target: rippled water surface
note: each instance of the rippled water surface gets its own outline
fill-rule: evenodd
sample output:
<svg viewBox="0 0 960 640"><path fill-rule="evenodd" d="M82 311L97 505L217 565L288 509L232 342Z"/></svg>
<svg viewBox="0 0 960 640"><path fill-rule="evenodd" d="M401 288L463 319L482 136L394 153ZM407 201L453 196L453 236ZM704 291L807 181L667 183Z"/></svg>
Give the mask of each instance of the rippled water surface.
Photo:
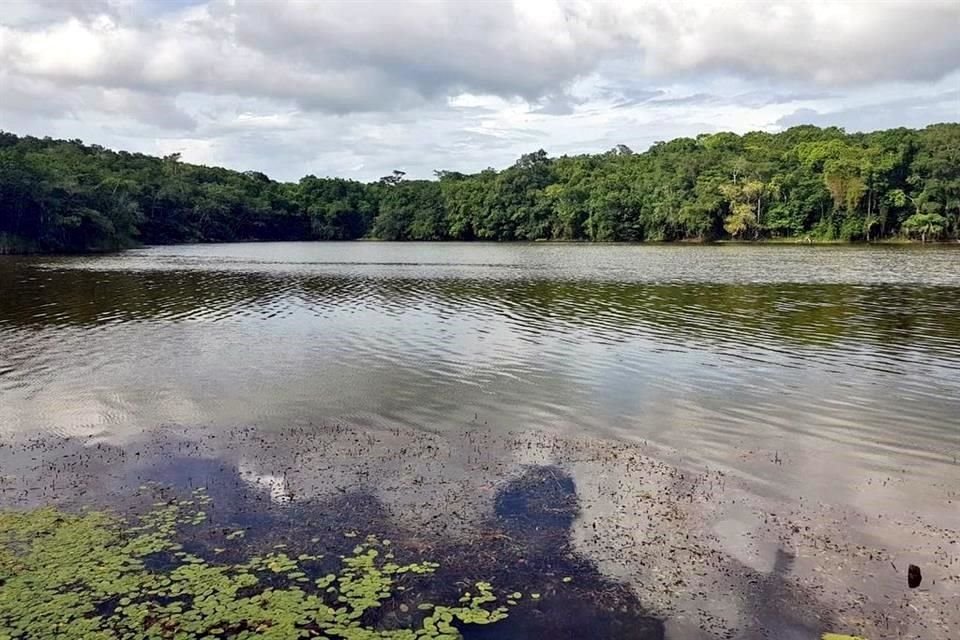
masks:
<svg viewBox="0 0 960 640"><path fill-rule="evenodd" d="M535 637L552 624L551 637L581 637L628 601L660 616L643 638L761 637L816 638L822 630L862 631L870 637L956 638L960 614L943 612L960 594L960 559L955 550L960 514L960 249L947 247L671 246L322 243L279 243L156 247L97 257L0 257L0 506L119 495L147 480L219 487L218 503L233 527L250 519L230 496L237 491L257 501L307 504L340 527L387 526L363 520L370 511L421 534L467 535L466 547L484 551L464 566L506 571L505 581L555 580L568 571L595 591L544 598L568 616L515 615L513 637ZM510 482L528 483L539 509L522 535L511 528L517 506ZM908 598L900 565L923 564L926 587ZM605 637L636 638L637 619L616 615ZM601 613L577 609L616 592L608 579L631 586ZM568 506L562 526L551 525L558 508L541 494ZM288 519L302 527L303 515L294 509ZM493 553L490 540L511 548Z"/></svg>
<svg viewBox="0 0 960 640"><path fill-rule="evenodd" d="M278 425L321 420L388 421L432 432L457 429L476 420L493 428L526 428L658 442L718 467L735 467L752 448L795 457L795 476L829 484L861 468L895 472L907 467L932 478L955 472L960 446L960 252L951 248L673 247L554 245L293 243L155 247L102 257L0 258L0 424L7 433L113 434L165 424Z"/></svg>

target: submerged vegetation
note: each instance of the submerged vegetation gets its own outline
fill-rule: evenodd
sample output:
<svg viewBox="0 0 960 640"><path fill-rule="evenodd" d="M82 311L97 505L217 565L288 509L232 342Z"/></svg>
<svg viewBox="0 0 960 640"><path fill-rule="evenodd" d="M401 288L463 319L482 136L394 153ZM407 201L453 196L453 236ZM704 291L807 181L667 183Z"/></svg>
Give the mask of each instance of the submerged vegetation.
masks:
<svg viewBox="0 0 960 640"><path fill-rule="evenodd" d="M395 558L390 541L370 536L355 545L352 553L327 560L322 554L302 553L293 558L280 548L233 563L216 560L243 533L220 531L220 547L213 547L206 553L177 541L180 529L203 524L209 499L203 491L194 491L193 499L162 501L136 523L100 511L71 514L50 508L0 514L0 639L73 638L87 640L134 638L340 638L355 640L373 638L453 640L460 637L459 626L492 624L506 618L508 609L523 596L519 592L499 599L488 582L475 582L454 605L435 604L406 597L407 589L421 575L433 573L439 566L432 562L402 564Z"/></svg>
<svg viewBox="0 0 960 640"><path fill-rule="evenodd" d="M263 174L186 164L176 154L158 158L69 141L0 134L0 252L109 250L145 243L217 242L243 240L346 240L367 237L389 240L539 240L648 241L786 238L800 240L870 241L897 237L925 242L960 237L960 124L938 124L921 130L901 129L849 135L841 129L798 126L779 133L717 133L659 143L639 154L622 145L604 154L551 158L542 150L522 156L512 167L471 174L438 170L436 180L407 180L401 170L372 183L308 175L296 183L275 182Z"/></svg>
<svg viewBox="0 0 960 640"><path fill-rule="evenodd" d="M777 637L776 629L801 630L811 640L843 625L802 586L785 580L792 555L778 551L775 569L766 575L719 557L702 546L676 503L710 498L718 484L701 479L677 484L684 497L648 493L665 479L675 482L683 476L666 465L643 460L618 448L602 454L608 462L621 459L647 479L633 504L650 519L639 544L617 547L618 534L601 535L591 526L595 550L605 549L626 566L663 557L634 588L605 577L573 545L573 523L584 516L574 479L557 466L532 466L497 488L491 516L471 525L469 537L444 537L448 525L421 520L414 528L390 522L375 496L360 492L302 504L263 502L260 490L245 486L228 464L197 464L194 458L157 459L128 478L163 477L166 469L183 476L126 488L110 499L111 512L41 508L32 511L0 512L0 639L146 639L297 638L488 640L510 638L662 640L667 637L662 619L651 614L650 604L668 615L686 615L712 637L734 637L735 623L702 610L707 598L748 598L740 632ZM446 499L444 513L454 519L465 503ZM696 610L673 608L689 596ZM857 637L826 634L825 640L862 640ZM594 455L579 444L574 450L581 459ZM97 446L93 455L113 455ZM376 531L378 535L362 537L358 531ZM195 479L210 489L193 489Z"/></svg>

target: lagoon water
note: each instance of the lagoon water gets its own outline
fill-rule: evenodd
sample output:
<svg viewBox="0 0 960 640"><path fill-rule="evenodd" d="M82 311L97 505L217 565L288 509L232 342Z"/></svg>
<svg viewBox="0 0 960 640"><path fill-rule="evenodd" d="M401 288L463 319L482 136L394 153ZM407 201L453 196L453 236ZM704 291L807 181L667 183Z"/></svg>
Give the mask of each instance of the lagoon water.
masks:
<svg viewBox="0 0 960 640"><path fill-rule="evenodd" d="M266 243L154 247L95 257L0 257L0 434L7 443L39 437L94 440L122 447L151 433L197 428L211 435L242 427L265 435L295 426L309 434L312 425L348 424L453 437L467 430L495 434L532 433L653 447L679 464L740 479L750 494L771 504L794 505L809 501L857 511L865 520L922 518L927 526L956 532L960 523L960 250L949 247L669 246L444 243ZM743 518L734 510L719 515L712 532L733 556L752 561L740 544ZM897 532L872 523L864 535L901 550L908 546Z"/></svg>
<svg viewBox="0 0 960 640"><path fill-rule="evenodd" d="M5 433L110 434L174 423L282 425L305 420L369 420L394 422L429 431L453 430L477 417L492 428L537 429L660 442L713 465L734 467L745 448L778 451L825 475L900 471L936 479L955 472L960 449L960 252L951 248L723 247L348 243L282 243L155 247L102 257L0 258L0 427Z"/></svg>

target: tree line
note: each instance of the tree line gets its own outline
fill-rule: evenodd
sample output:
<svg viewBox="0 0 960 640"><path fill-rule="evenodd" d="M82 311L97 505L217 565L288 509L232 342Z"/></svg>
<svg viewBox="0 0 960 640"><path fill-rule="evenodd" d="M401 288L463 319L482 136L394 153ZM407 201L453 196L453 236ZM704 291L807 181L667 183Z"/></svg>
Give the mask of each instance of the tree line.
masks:
<svg viewBox="0 0 960 640"><path fill-rule="evenodd" d="M660 241L793 238L802 241L874 241L897 236L925 241L960 238L960 123L931 125L927 128L849 134L836 127L797 126L778 133L716 133L658 143L640 154L621 144L606 153L551 158L542 150L522 156L510 167L471 174L438 170L434 180L409 180L401 170L370 183L309 175L294 183L273 181L267 175L184 163L176 153L162 158L108 149L74 140L26 137L0 131L0 252L67 252L113 250L141 244L258 240L348 240L368 237L386 240L522 240Z"/></svg>

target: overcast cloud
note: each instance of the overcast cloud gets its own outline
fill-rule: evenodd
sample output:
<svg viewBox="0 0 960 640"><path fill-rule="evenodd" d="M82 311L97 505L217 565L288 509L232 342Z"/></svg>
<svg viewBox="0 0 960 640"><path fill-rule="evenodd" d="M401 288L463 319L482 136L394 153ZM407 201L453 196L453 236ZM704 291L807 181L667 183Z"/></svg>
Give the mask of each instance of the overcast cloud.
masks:
<svg viewBox="0 0 960 640"><path fill-rule="evenodd" d="M960 120L960 2L949 0L782 1L741 3L700 1L591 2L556 0L393 2L260 0L6 0L0 13L0 128L18 133L64 137L155 154L181 152L185 160L267 172L275 178L294 180L307 173L373 179L395 168L423 177L440 168L470 171L507 165L521 154L542 147L552 154L600 152L621 142L639 150L658 140L716 130L777 130L804 122L863 130Z"/></svg>

